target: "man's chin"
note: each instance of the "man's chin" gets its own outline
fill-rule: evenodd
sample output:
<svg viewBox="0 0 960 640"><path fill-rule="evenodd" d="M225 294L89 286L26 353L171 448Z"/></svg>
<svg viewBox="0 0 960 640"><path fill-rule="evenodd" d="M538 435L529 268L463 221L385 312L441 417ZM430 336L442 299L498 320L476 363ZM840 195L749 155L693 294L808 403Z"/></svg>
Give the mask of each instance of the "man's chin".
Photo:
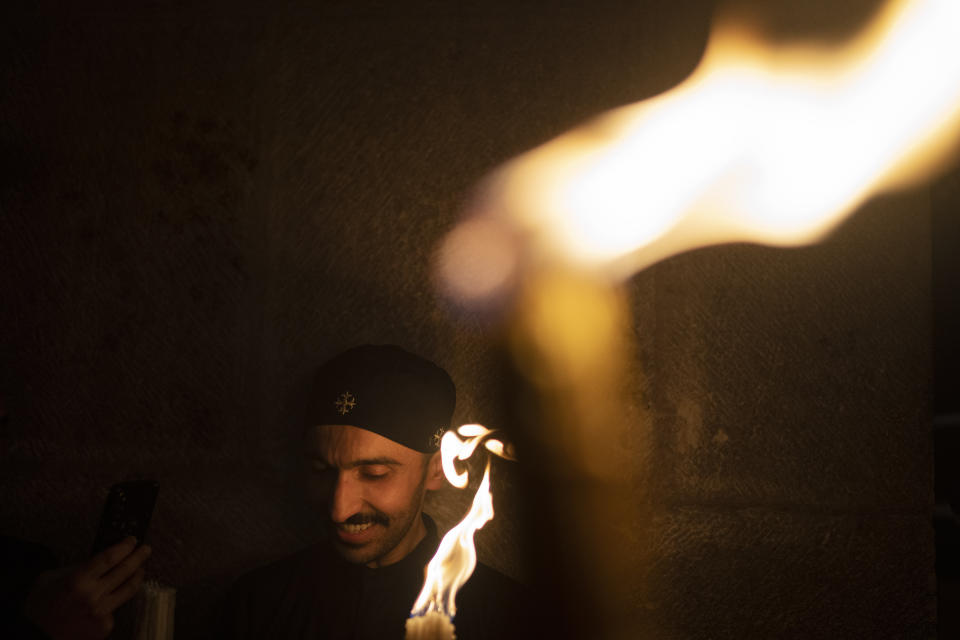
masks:
<svg viewBox="0 0 960 640"><path fill-rule="evenodd" d="M336 538L333 542L334 548L341 557L346 561L353 564L366 564L373 561L379 556L375 545L371 543L359 544L353 544L344 542Z"/></svg>

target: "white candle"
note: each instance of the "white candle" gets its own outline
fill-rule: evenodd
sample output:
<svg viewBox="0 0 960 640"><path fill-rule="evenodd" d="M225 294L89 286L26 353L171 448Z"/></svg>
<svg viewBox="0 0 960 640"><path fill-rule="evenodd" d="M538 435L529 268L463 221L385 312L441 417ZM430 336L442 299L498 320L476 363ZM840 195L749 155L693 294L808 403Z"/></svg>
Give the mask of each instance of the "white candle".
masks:
<svg viewBox="0 0 960 640"><path fill-rule="evenodd" d="M456 640L455 628L451 620L445 615L436 611L431 611L425 614L408 618L406 625L406 640Z"/></svg>
<svg viewBox="0 0 960 640"><path fill-rule="evenodd" d="M141 640L173 640L176 590L172 587L161 585L153 581L144 582L140 604L140 612L136 639Z"/></svg>

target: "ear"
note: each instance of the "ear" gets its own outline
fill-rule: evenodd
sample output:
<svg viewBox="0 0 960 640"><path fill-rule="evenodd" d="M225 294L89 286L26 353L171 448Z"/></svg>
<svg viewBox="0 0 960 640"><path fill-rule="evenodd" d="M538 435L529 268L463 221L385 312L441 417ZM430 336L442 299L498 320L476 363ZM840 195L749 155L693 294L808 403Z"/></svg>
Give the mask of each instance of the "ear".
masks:
<svg viewBox="0 0 960 640"><path fill-rule="evenodd" d="M426 490L437 490L443 487L447 481L443 472L441 456L440 452L434 452L427 463L425 486Z"/></svg>

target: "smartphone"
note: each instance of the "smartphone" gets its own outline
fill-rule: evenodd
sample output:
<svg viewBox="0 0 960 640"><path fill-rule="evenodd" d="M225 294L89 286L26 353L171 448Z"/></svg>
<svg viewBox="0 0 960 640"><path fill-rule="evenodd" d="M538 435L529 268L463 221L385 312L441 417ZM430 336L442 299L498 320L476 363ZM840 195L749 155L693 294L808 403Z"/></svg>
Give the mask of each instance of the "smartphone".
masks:
<svg viewBox="0 0 960 640"><path fill-rule="evenodd" d="M104 506L92 553L98 553L130 536L134 536L139 544L143 544L159 490L159 483L153 480L136 480L116 484L111 487Z"/></svg>

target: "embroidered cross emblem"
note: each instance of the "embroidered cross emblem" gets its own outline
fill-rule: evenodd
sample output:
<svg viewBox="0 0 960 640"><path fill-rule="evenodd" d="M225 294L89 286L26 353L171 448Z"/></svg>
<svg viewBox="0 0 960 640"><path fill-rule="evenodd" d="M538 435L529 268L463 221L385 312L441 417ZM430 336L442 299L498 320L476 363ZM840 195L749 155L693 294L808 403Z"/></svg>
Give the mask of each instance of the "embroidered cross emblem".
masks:
<svg viewBox="0 0 960 640"><path fill-rule="evenodd" d="M334 404L337 410L340 415L344 415L350 412L357 404L355 396L348 391L342 392Z"/></svg>

